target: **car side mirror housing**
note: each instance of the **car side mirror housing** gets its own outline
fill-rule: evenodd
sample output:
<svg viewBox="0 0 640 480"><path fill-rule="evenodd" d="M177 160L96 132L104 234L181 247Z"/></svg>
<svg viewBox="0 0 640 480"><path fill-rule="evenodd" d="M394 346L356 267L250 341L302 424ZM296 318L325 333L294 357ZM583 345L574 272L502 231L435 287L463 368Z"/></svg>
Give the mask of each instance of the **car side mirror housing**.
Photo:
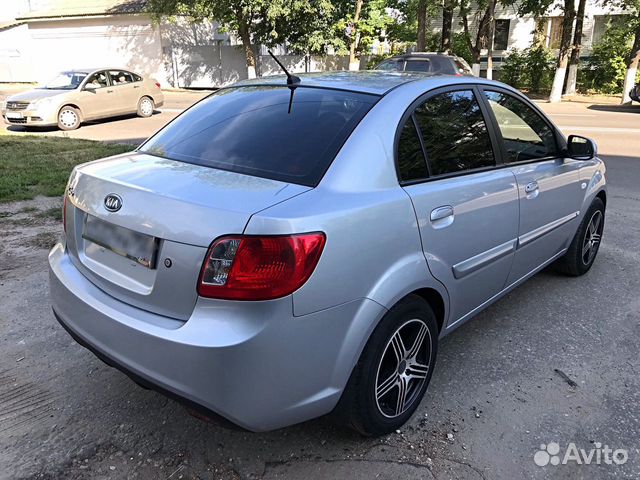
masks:
<svg viewBox="0 0 640 480"><path fill-rule="evenodd" d="M567 153L570 158L578 160L592 160L597 154L597 147L595 142L588 138L577 135L569 135L567 142Z"/></svg>

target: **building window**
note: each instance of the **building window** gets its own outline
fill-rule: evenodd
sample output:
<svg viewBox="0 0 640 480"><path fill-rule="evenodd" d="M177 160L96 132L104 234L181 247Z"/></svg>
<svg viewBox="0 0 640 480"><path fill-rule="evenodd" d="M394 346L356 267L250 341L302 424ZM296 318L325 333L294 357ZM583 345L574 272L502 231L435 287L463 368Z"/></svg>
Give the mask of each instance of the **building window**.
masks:
<svg viewBox="0 0 640 480"><path fill-rule="evenodd" d="M563 16L558 16L556 17L549 17L541 18L537 29L544 38L544 45L551 49L559 49L561 41L562 29Z"/></svg>
<svg viewBox="0 0 640 480"><path fill-rule="evenodd" d="M495 22L494 33L493 46L493 50L506 50L508 47L510 21L510 19L496 19Z"/></svg>

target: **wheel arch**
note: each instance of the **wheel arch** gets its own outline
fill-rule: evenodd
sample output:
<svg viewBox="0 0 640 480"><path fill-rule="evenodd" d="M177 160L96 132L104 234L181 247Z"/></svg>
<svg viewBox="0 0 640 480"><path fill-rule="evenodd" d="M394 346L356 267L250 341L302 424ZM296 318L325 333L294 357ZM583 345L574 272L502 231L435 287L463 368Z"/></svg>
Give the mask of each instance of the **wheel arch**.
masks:
<svg viewBox="0 0 640 480"><path fill-rule="evenodd" d="M56 118L58 117L62 109L66 107L71 107L75 108L78 112L80 116L80 121L81 123L84 119L84 114L82 110L79 105L72 102L67 102L60 106Z"/></svg>

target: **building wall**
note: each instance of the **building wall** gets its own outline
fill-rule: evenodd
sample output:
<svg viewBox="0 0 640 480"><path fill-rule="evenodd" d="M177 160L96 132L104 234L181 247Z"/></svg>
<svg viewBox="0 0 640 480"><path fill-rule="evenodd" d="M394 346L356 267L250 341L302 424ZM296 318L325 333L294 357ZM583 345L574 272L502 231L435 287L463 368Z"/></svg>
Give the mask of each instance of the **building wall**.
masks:
<svg viewBox="0 0 640 480"><path fill-rule="evenodd" d="M152 76L163 84L167 85L167 77L163 60L159 27L153 25L148 17L140 15L128 15L104 18L96 17L30 22L28 26L31 43L31 54L35 81L44 81L58 71L73 68L85 68L102 66L117 67L125 67L144 75Z"/></svg>
<svg viewBox="0 0 640 480"><path fill-rule="evenodd" d="M0 82L26 82L33 81L34 76L33 65L31 59L31 47L29 34L27 25L24 24L9 28L0 31Z"/></svg>

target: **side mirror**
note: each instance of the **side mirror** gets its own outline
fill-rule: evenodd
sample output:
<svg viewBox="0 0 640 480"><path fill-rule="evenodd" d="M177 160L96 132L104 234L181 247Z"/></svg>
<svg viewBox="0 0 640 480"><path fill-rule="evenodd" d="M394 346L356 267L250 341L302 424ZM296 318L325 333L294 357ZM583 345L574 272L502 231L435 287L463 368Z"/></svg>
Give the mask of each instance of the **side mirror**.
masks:
<svg viewBox="0 0 640 480"><path fill-rule="evenodd" d="M573 159L580 160L589 160L594 158L597 154L597 147L595 142L588 138L576 135L571 135L568 137L567 146L568 156Z"/></svg>
<svg viewBox="0 0 640 480"><path fill-rule="evenodd" d="M88 91L92 93L95 93L96 88L97 89L96 85L91 83L87 83L84 87L84 90Z"/></svg>

